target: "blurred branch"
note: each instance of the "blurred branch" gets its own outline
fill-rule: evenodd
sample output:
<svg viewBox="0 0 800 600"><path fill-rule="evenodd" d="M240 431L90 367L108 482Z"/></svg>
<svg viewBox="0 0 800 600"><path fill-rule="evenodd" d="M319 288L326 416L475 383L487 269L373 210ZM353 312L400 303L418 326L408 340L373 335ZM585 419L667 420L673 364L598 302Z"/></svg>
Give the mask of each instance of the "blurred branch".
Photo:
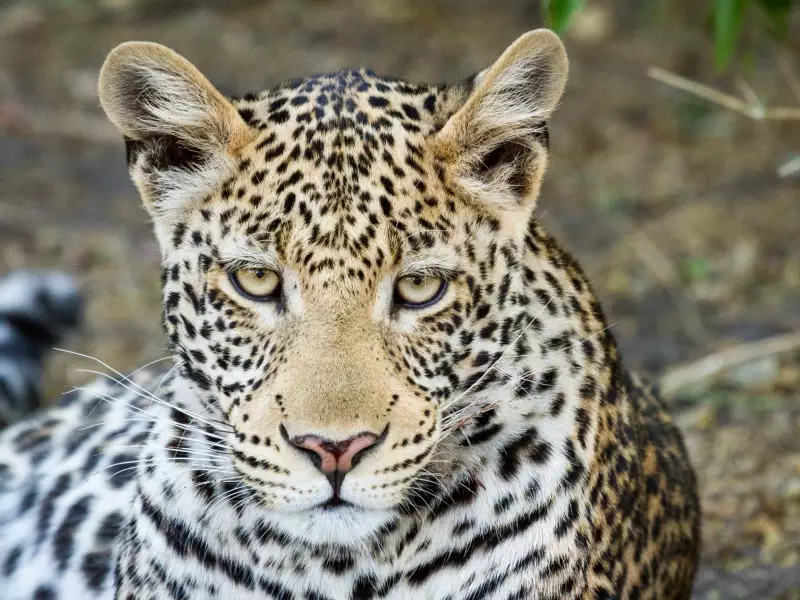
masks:
<svg viewBox="0 0 800 600"><path fill-rule="evenodd" d="M769 108L760 103L755 97L749 102L728 94L719 91L706 85L675 74L658 67L652 66L647 71L648 76L676 88L703 98L715 104L734 111L754 120L800 120L800 108L788 107Z"/></svg>
<svg viewBox="0 0 800 600"><path fill-rule="evenodd" d="M755 91L742 76L737 76L736 81L738 87L748 103L752 106L763 106Z"/></svg>
<svg viewBox="0 0 800 600"><path fill-rule="evenodd" d="M754 342L737 345L708 355L697 361L671 369L661 378L660 385L661 392L666 396L671 396L677 391L691 385L697 384L714 377L726 370L741 365L759 358L781 354L800 349L800 331L768 338Z"/></svg>
<svg viewBox="0 0 800 600"><path fill-rule="evenodd" d="M800 173L800 155L787 161L778 167L778 173L779 177L784 178L788 178Z"/></svg>

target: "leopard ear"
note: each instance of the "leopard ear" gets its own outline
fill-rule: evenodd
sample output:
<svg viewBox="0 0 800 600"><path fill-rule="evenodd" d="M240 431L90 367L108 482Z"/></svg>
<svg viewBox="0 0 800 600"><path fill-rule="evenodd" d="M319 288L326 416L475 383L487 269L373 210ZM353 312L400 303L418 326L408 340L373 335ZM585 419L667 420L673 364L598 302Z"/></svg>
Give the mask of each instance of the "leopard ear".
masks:
<svg viewBox="0 0 800 600"><path fill-rule="evenodd" d="M526 33L515 41L494 64L474 77L465 102L438 133L435 142L439 155L452 165L455 181L470 198L501 209L532 207L538 194L547 159L548 136L547 123L562 95L567 79L568 61L564 45L555 33L542 29Z"/></svg>
<svg viewBox="0 0 800 600"><path fill-rule="evenodd" d="M216 189L232 167L232 157L252 138L249 128L231 102L226 98L188 61L170 49L156 43L142 42L128 42L117 46L108 56L100 72L99 81L100 102L108 117L121 132L126 140L129 169L148 209L154 217L165 217L193 200L201 199Z"/></svg>

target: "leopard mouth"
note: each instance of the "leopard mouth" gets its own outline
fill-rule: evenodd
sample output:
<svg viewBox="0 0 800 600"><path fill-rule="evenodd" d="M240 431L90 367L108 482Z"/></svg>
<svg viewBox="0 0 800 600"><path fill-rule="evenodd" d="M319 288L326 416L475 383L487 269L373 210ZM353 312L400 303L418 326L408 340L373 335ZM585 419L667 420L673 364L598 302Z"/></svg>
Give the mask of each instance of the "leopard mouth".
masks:
<svg viewBox="0 0 800 600"><path fill-rule="evenodd" d="M357 509L358 507L352 503L342 499L338 494L334 494L326 501L318 505L314 508L325 511L335 511L344 508Z"/></svg>

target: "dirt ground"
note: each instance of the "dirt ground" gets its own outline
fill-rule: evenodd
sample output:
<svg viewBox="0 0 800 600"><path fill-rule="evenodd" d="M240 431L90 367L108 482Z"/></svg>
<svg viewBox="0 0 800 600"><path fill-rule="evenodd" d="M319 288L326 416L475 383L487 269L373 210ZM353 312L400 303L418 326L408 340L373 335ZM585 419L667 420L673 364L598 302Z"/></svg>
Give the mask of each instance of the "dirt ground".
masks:
<svg viewBox="0 0 800 600"><path fill-rule="evenodd" d="M165 355L159 324L158 251L125 170L123 144L103 118L95 96L96 73L107 51L118 42L141 38L166 43L193 60L224 92L239 94L299 75L364 64L387 74L428 81L462 78L489 64L518 34L541 25L538 0L290 0L209 2L138 0L53 0L38 2L0 0L0 274L16 267L64 268L84 283L91 316L67 348L98 357L125 372ZM735 92L735 80L714 73L709 46L698 17L636 8L648 2L596 0L565 37L571 57L571 83L552 127L552 163L539 207L544 222L572 248L595 282L629 363L654 378L679 365L736 345L800 329L800 179L778 178L776 168L793 152L800 153L800 122L759 123L702 102L646 77L646 69L653 64ZM704 554L695 597L704 600L800 599L800 353L768 353L670 397L699 472L704 513ZM749 82L769 105L800 105L776 66L777 52L757 53ZM60 353L48 365L46 387L54 395L89 378L93 363ZM787 64L800 74L800 52L796 46Z"/></svg>

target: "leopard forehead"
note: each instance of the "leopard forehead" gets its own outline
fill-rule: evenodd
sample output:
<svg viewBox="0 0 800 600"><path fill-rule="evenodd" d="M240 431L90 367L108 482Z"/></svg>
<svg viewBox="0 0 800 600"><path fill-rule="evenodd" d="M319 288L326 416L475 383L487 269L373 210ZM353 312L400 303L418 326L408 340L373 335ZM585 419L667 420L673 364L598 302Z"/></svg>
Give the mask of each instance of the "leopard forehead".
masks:
<svg viewBox="0 0 800 600"><path fill-rule="evenodd" d="M233 172L223 183L219 193L206 198L200 217L218 219L220 241L229 238L241 242L228 253L266 245L278 252L282 261L292 264L324 287L350 278L369 285L373 273L389 264L395 265L403 252L416 256L426 248L429 252L445 232L452 232L465 216L457 196L447 184L445 166L427 142L463 101L464 89L420 85L379 77L366 70L347 70L289 82L280 87L233 101L240 115L254 133L252 142L239 150Z"/></svg>

